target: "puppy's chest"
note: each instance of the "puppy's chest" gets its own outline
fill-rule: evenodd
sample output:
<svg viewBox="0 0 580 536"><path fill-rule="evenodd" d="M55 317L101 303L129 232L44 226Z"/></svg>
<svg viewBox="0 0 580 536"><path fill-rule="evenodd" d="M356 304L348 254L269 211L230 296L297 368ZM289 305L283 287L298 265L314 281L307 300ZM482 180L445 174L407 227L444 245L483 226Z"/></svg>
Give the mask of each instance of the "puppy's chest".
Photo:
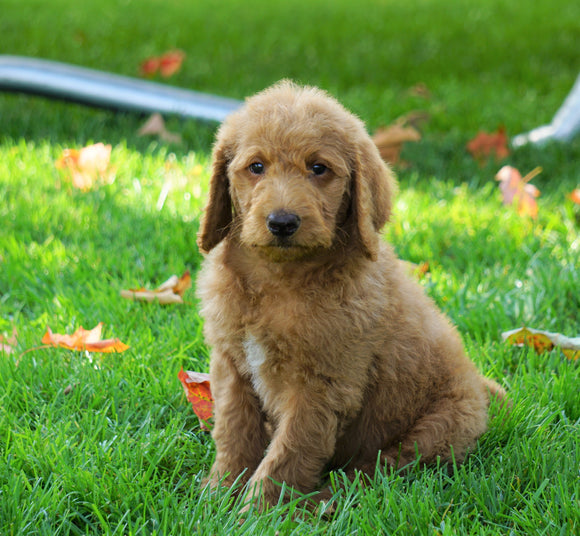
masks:
<svg viewBox="0 0 580 536"><path fill-rule="evenodd" d="M250 375L253 386L260 399L264 400L268 393L268 387L265 380L266 376L265 364L267 359L266 351L253 335L249 334L244 340L243 345L245 356L245 360L247 371Z"/></svg>
<svg viewBox="0 0 580 536"><path fill-rule="evenodd" d="M261 340L251 332L248 332L243 342L245 372L249 377L256 392L266 409L273 409L277 398L285 389L291 386L302 367L301 360L296 356L296 352L288 348L283 349L279 348L275 344Z"/></svg>

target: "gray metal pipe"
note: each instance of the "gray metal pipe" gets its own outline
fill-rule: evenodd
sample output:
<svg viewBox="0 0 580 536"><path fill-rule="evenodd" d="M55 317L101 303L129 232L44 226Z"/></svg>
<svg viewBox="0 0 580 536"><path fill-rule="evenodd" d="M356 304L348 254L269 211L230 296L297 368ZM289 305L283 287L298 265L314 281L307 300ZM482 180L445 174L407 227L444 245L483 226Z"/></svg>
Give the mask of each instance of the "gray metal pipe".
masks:
<svg viewBox="0 0 580 536"><path fill-rule="evenodd" d="M175 114L182 116L221 122L229 114L240 107L242 102L236 100L193 91L157 83L48 60L16 56L0 55L0 90L32 94L69 101L102 108L149 113Z"/></svg>

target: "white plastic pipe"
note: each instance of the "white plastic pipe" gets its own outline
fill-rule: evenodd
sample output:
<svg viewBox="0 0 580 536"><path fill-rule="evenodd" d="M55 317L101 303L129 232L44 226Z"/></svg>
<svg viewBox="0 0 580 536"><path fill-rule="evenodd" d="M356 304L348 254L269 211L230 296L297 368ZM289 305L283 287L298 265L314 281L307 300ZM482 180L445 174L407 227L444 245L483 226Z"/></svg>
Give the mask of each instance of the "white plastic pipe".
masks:
<svg viewBox="0 0 580 536"><path fill-rule="evenodd" d="M53 61L18 56L0 55L0 90L33 94L104 108L150 113L158 112L221 122L228 115L241 106L241 102L236 100L174 87L166 85Z"/></svg>

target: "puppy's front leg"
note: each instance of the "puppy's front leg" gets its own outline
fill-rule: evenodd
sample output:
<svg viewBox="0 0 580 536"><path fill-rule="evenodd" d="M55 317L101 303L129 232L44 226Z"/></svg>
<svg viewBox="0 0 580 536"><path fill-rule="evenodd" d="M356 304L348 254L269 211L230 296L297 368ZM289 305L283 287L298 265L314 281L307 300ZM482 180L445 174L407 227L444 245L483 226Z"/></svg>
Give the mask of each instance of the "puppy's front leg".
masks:
<svg viewBox="0 0 580 536"><path fill-rule="evenodd" d="M337 415L323 404L318 403L305 392L300 395L291 397L281 413L281 417L266 455L256 470L250 481L250 492L254 494L254 500L259 503L259 508L277 503L281 490L279 483L283 482L302 493L308 493L315 489L325 465L332 456L335 448L337 428Z"/></svg>
<svg viewBox="0 0 580 536"><path fill-rule="evenodd" d="M212 391L215 399L214 408L215 425L212 434L216 447L216 458L210 473L209 481L213 488L221 481L229 486L245 471L241 481L246 483L263 457L267 441L267 434L265 428L265 420L257 398L249 382L241 376L232 359L226 354L215 351L212 355L210 371Z"/></svg>

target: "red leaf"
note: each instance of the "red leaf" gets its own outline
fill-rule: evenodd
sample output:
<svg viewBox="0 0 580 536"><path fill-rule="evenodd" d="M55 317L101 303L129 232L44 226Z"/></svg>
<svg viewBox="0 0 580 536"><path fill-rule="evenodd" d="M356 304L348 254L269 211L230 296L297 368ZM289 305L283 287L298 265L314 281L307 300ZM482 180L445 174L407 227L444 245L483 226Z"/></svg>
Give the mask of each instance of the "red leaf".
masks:
<svg viewBox="0 0 580 536"><path fill-rule="evenodd" d="M145 77L152 77L158 72L165 78L170 77L181 69L182 63L186 56L184 52L180 50L171 50L158 57L150 57L143 61L140 66L140 74Z"/></svg>
<svg viewBox="0 0 580 536"><path fill-rule="evenodd" d="M182 384L188 401L191 403L193 410L199 419L202 429L208 429L208 421L213 417L213 399L210 388L209 374L189 371L184 371L183 367L177 375Z"/></svg>
<svg viewBox="0 0 580 536"><path fill-rule="evenodd" d="M160 59L156 57L152 57L143 61L140 66L140 72L141 76L147 77L151 77L155 75L159 69L160 63Z"/></svg>
<svg viewBox="0 0 580 536"><path fill-rule="evenodd" d="M168 78L180 70L182 63L186 56L184 52L180 50L175 50L164 53L159 59L160 63L159 69L161 76Z"/></svg>
<svg viewBox="0 0 580 536"><path fill-rule="evenodd" d="M91 330L86 330L81 327L71 335L54 334L48 326L46 332L42 339L42 343L56 347L61 347L73 350L95 352L111 353L112 352L123 352L130 347L123 343L118 338L112 339L101 340L101 336L103 324L101 321L96 327Z"/></svg>
<svg viewBox="0 0 580 536"><path fill-rule="evenodd" d="M509 150L507 145L508 139L504 127L500 127L495 133L479 132L474 139L469 142L466 147L475 160L483 164L493 157L498 161L506 158L509 154Z"/></svg>

